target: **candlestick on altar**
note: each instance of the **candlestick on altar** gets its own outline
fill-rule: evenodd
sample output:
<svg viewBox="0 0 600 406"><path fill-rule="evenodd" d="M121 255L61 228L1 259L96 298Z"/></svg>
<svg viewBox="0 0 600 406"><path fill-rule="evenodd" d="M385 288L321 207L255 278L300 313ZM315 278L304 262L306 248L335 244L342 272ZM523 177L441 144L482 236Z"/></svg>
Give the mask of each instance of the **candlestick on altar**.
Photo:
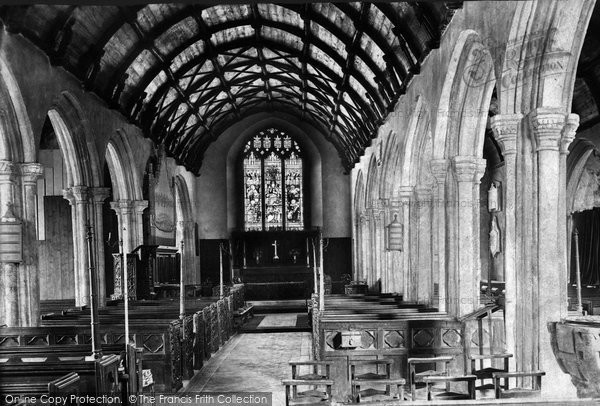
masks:
<svg viewBox="0 0 600 406"><path fill-rule="evenodd" d="M246 250L246 243L244 239L243 244L243 268L245 268L247 267Z"/></svg>
<svg viewBox="0 0 600 406"><path fill-rule="evenodd" d="M319 288L320 292L319 309L320 311L324 311L324 270L323 249L324 251L323 242L323 237L322 232L321 230L319 234L320 240L320 278L319 282L320 284Z"/></svg>
<svg viewBox="0 0 600 406"><path fill-rule="evenodd" d="M576 277L577 299L577 311L579 314L583 314L582 299L581 273L580 269L579 254L578 234L578 230L576 228L573 233L573 237L575 240L575 250L576 272Z"/></svg>
<svg viewBox="0 0 600 406"><path fill-rule="evenodd" d="M183 259L184 247L184 242L185 241L181 240L180 245L180 312L179 317L182 323L181 325L182 329L182 337L184 337L185 330L183 326L185 315L185 296L184 273Z"/></svg>
<svg viewBox="0 0 600 406"><path fill-rule="evenodd" d="M310 261L309 244L309 239L307 236L306 243L306 263L307 267L310 267Z"/></svg>
<svg viewBox="0 0 600 406"><path fill-rule="evenodd" d="M219 277L220 285L220 299L223 299L224 294L223 285L223 245L224 244L220 243L219 255L220 265L220 273Z"/></svg>

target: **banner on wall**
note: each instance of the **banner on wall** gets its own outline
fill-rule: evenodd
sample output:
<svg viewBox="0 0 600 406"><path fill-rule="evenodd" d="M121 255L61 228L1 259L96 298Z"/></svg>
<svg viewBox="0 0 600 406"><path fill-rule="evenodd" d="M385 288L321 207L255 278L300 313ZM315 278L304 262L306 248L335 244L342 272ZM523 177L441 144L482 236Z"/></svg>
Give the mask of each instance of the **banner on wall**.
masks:
<svg viewBox="0 0 600 406"><path fill-rule="evenodd" d="M155 242L157 245L170 246L175 246L176 242L175 199L175 192L172 179L169 173L164 150L162 150L159 159L159 169L158 176L155 183L154 190L154 216Z"/></svg>

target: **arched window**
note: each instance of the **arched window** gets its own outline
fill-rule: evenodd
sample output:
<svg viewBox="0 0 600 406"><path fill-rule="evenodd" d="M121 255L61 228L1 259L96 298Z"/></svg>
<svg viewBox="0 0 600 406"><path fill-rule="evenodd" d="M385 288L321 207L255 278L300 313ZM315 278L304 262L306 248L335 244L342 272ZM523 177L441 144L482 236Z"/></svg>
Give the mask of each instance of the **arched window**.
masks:
<svg viewBox="0 0 600 406"><path fill-rule="evenodd" d="M260 132L253 138L248 141L243 149L244 227L245 231L299 230L304 228L303 175L303 165L302 152L297 142L284 132L273 127Z"/></svg>

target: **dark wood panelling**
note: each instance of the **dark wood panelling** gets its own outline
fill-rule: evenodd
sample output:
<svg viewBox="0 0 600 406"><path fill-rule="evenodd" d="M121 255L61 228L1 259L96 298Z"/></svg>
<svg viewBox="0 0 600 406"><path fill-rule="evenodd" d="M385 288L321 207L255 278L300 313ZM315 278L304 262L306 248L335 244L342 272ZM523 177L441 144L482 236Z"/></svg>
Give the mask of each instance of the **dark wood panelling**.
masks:
<svg viewBox="0 0 600 406"><path fill-rule="evenodd" d="M40 267L40 292L42 300L51 299L67 299L74 298L74 271L72 225L70 204L62 197L56 196L44 196L44 203L45 219L46 241L40 241L39 263Z"/></svg>

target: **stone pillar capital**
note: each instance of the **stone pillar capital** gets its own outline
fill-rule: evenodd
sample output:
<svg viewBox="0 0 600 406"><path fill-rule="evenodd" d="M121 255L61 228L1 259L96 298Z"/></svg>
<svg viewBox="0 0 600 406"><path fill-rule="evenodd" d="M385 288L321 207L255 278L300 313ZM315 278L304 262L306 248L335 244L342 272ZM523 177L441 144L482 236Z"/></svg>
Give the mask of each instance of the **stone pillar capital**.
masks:
<svg viewBox="0 0 600 406"><path fill-rule="evenodd" d="M478 158L471 156L455 156L453 160L454 165L454 169L457 177L458 182L479 182L485 170L486 163L485 159Z"/></svg>
<svg viewBox="0 0 600 406"><path fill-rule="evenodd" d="M556 109L538 108L530 113L529 119L534 138L536 142L538 151L543 150L551 150L558 151L563 132L566 122L566 117L564 113Z"/></svg>
<svg viewBox="0 0 600 406"><path fill-rule="evenodd" d="M0 181L12 181L14 177L17 173L17 166L11 161L4 160L0 160Z"/></svg>
<svg viewBox="0 0 600 406"><path fill-rule="evenodd" d="M21 163L20 166L20 172L23 183L28 184L32 184L36 183L38 179L42 177L44 173L43 165L39 163Z"/></svg>
<svg viewBox="0 0 600 406"><path fill-rule="evenodd" d="M443 184L445 181L449 166L449 160L445 159L433 159L430 163L431 172L435 179L438 184Z"/></svg>
<svg viewBox="0 0 600 406"><path fill-rule="evenodd" d="M63 190L63 197L68 200L71 205L78 204L82 204L88 201L89 195L89 190L87 186L74 186Z"/></svg>
<svg viewBox="0 0 600 406"><path fill-rule="evenodd" d="M523 114L518 114L496 115L490 119L491 127L497 141L502 149L502 153L505 155L516 154L516 145L518 130L523 118Z"/></svg>
<svg viewBox="0 0 600 406"><path fill-rule="evenodd" d="M131 214L133 211L133 201L131 200L122 199L114 202L111 202L111 208L118 214Z"/></svg>
<svg viewBox="0 0 600 406"><path fill-rule="evenodd" d="M136 213L141 214L147 207L148 209L148 201L146 200L136 200L132 202L133 204L133 209Z"/></svg>
<svg viewBox="0 0 600 406"><path fill-rule="evenodd" d="M104 200L109 197L110 193L110 188L100 187L95 187L93 188L89 188L89 192L90 196L95 204L103 204Z"/></svg>

